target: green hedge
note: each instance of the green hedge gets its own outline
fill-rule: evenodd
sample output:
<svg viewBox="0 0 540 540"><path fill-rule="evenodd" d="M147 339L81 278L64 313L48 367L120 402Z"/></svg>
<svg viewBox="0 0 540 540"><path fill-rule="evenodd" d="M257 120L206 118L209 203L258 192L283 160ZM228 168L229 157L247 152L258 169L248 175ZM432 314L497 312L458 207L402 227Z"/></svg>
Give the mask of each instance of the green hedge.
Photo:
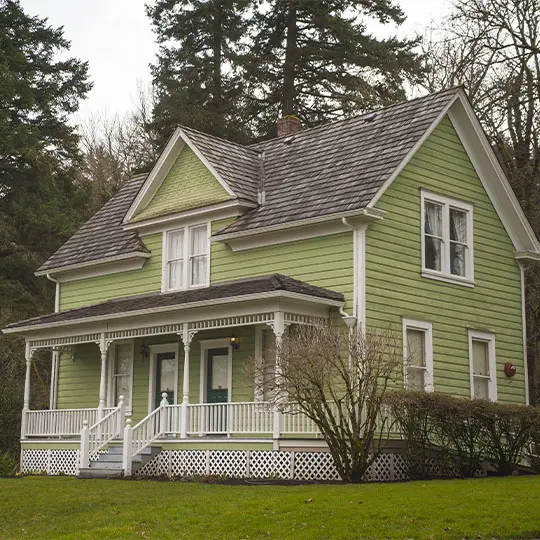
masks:
<svg viewBox="0 0 540 540"><path fill-rule="evenodd" d="M518 465L527 463L540 473L540 460L537 456L540 445L540 409L522 405L510 405L490 402L485 400L456 398L445 394L407 391L390 392L385 399L388 412L401 433L406 445L410 475L414 478L426 477L426 463L429 458L439 460L439 469L450 475L468 477L475 476L483 467L501 476L512 474Z"/></svg>

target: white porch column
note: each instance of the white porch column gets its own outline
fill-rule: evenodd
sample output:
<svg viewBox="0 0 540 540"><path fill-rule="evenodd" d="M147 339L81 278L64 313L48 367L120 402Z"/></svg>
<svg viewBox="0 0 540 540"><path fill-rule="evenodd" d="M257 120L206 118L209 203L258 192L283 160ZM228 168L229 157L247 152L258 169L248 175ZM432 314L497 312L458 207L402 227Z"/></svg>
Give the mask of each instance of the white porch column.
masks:
<svg viewBox="0 0 540 540"><path fill-rule="evenodd" d="M180 434L181 438L186 438L188 429L188 410L189 400L190 384L189 380L190 376L190 356L191 342L196 332L188 330L188 325L186 322L182 335L182 339L184 346L184 356L183 377L182 400L180 426Z"/></svg>
<svg viewBox="0 0 540 540"><path fill-rule="evenodd" d="M106 406L106 375L107 365L108 349L112 341L105 339L105 333L102 333L101 338L99 345L101 356L101 363L100 384L99 395L98 416L98 420L101 420L104 416L104 410Z"/></svg>
<svg viewBox="0 0 540 540"><path fill-rule="evenodd" d="M52 410L56 408L57 398L58 371L59 365L59 354L58 348L54 347L52 354L51 376L50 387L50 403L49 408Z"/></svg>
<svg viewBox="0 0 540 540"><path fill-rule="evenodd" d="M27 414L30 409L30 389L31 367L33 354L34 350L30 348L29 343L26 343L25 351L26 369L25 379L24 394L24 400L21 423L21 439L26 438L27 426Z"/></svg>
<svg viewBox="0 0 540 540"><path fill-rule="evenodd" d="M274 409L273 430L273 450L279 450L279 441L283 428L283 414L280 410L280 406L285 397L280 387L281 380L282 366L280 352L286 327L284 319L284 312L274 312L274 324L272 326L275 338L275 349L276 353L275 370L275 375L278 386L278 394L276 397L276 404Z"/></svg>

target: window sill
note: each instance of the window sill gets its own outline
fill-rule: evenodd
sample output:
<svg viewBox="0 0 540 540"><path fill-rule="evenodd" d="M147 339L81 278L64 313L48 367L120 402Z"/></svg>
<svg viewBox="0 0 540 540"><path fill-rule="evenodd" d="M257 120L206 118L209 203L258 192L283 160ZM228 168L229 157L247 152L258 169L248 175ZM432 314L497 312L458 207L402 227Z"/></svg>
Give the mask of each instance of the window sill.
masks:
<svg viewBox="0 0 540 540"><path fill-rule="evenodd" d="M422 270L422 277L439 281L449 283L455 284L467 287L474 288L475 286L475 281L465 278L463 278L451 275L443 274L436 272L432 272L428 270Z"/></svg>
<svg viewBox="0 0 540 540"><path fill-rule="evenodd" d="M163 294L168 293L172 293L185 291L204 288L209 287L209 283L199 285L195 285L183 288L167 289L162 289L162 291L161 291Z"/></svg>

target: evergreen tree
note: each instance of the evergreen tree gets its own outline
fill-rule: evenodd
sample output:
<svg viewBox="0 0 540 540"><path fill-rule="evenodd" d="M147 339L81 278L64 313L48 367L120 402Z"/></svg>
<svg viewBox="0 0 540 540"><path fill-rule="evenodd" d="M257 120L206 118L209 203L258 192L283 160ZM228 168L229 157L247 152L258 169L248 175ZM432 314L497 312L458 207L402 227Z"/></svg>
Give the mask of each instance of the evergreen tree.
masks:
<svg viewBox="0 0 540 540"><path fill-rule="evenodd" d="M246 139L247 130L243 119L240 102L245 93L245 86L238 68L238 59L242 47L241 42L247 30L248 21L245 15L251 2L230 0L158 0L155 5L147 6L147 13L150 18L160 46L156 65L152 66L153 80L156 94L155 98L154 119L149 128L157 134L157 142L161 147L178 124L186 125L218 136L241 141Z"/></svg>
<svg viewBox="0 0 540 540"><path fill-rule="evenodd" d="M79 160L78 139L72 127L67 124L69 115L77 110L79 101L89 89L86 63L70 58L59 60L59 55L69 47L60 30L51 28L44 19L27 15L17 0L0 0L0 327L16 320L53 310L53 284L34 276L35 269L71 235L80 223L80 209L84 204L84 197L73 182ZM22 384L20 367L23 363L23 348L19 339L0 335L0 431L3 435L0 446L6 446L18 439L14 418L19 419L19 410L9 415L6 404L18 403L22 408Z"/></svg>
<svg viewBox="0 0 540 540"><path fill-rule="evenodd" d="M400 8L391 0L268 0L256 13L254 19L255 32L251 56L246 65L252 99L251 106L253 116L258 118L258 131L272 133L277 116L297 115L308 125L315 125L324 121L350 115L405 98L404 81L415 77L420 72L419 61L413 50L417 42L394 38L378 39L367 31L366 19L375 19L379 22L401 24L405 18Z"/></svg>

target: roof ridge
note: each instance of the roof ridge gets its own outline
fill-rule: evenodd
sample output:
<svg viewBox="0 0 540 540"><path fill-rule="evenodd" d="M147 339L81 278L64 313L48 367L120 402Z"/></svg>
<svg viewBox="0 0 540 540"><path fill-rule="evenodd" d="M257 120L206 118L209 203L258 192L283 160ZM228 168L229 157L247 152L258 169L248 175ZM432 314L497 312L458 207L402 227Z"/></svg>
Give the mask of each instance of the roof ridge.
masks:
<svg viewBox="0 0 540 540"><path fill-rule="evenodd" d="M256 155L259 153L251 147L253 145L246 145L207 133L190 127L182 125L178 125L179 129L191 131L196 133L213 139L217 141L224 142L238 147L244 150L248 150Z"/></svg>
<svg viewBox="0 0 540 540"><path fill-rule="evenodd" d="M403 100L377 109L372 109L358 115L347 118L343 118L303 129L300 131L288 136L291 137L295 137L302 136L306 133L310 133L316 130L333 126L343 123L360 119L365 116L375 113L379 113L394 108L407 105L414 102L447 93L453 93L460 89L464 89L464 85L457 85L452 87L407 100ZM254 149L256 147L262 147L269 144L277 142L284 139L284 137L273 137L273 138L248 145L250 149Z"/></svg>

